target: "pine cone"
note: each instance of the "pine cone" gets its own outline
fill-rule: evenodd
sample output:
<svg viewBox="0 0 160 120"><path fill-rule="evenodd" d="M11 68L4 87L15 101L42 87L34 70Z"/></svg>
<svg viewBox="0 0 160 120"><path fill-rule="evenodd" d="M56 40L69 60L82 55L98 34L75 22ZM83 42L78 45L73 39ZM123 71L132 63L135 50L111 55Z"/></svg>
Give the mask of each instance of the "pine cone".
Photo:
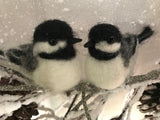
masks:
<svg viewBox="0 0 160 120"><path fill-rule="evenodd" d="M33 102L33 103L28 104L30 105L22 105L22 107L17 110L13 112L12 116L9 117L5 120L31 120L31 117L35 115L38 115L39 114L37 109L38 107L38 105L37 104Z"/></svg>
<svg viewBox="0 0 160 120"><path fill-rule="evenodd" d="M157 84L154 84L147 86L146 90L144 91L139 101L142 103L139 105L138 106L139 110L143 113L152 113L150 112L154 113L153 112L155 113L160 112L160 83L155 83ZM153 116L151 115L145 117L148 117L146 118Z"/></svg>

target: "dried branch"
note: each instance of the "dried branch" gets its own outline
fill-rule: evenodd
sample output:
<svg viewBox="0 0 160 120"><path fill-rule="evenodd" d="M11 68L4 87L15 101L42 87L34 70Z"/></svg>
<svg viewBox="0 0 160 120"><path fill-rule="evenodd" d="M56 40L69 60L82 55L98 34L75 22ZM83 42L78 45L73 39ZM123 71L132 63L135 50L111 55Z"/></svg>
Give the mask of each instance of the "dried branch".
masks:
<svg viewBox="0 0 160 120"><path fill-rule="evenodd" d="M65 115L64 118L66 118L68 114L71 110L79 94L76 94L74 98L73 99L73 100L68 109L68 110Z"/></svg>
<svg viewBox="0 0 160 120"><path fill-rule="evenodd" d="M32 80L25 75L16 70L15 70L12 68L7 67L2 65L0 65L0 70L7 72L8 74L12 74L13 76L13 74L19 77L24 79L26 81L22 81L28 84L33 84L33 80Z"/></svg>
<svg viewBox="0 0 160 120"><path fill-rule="evenodd" d="M70 111L78 111L80 106L82 105L82 99L80 102L76 104L76 106ZM93 92L89 94L85 97L85 99L86 101L90 99L92 96L93 98L93 95L97 93Z"/></svg>
<svg viewBox="0 0 160 120"><path fill-rule="evenodd" d="M91 117L89 113L86 101L86 84L84 82L84 85L82 87L82 101L85 113L87 119L90 120L91 120Z"/></svg>
<svg viewBox="0 0 160 120"><path fill-rule="evenodd" d="M129 77L126 81L126 85L131 85L129 86L137 84L141 86L142 84L147 83L145 84L150 84L154 82L155 84L155 82L159 82L158 78L159 80L160 78L160 69L156 69L158 70L153 70L146 74L142 75L133 76Z"/></svg>
<svg viewBox="0 0 160 120"><path fill-rule="evenodd" d="M129 112L129 108L139 99L143 92L147 84L148 85L154 83L160 82L158 79L160 79L160 69L157 70L154 70L146 74L142 75L133 76L129 77L123 85L113 90L107 91L96 87L85 82L80 83L77 87L74 88L74 90L81 91L82 93L82 99L77 99L78 94L77 96L76 94L75 96L69 107L67 112L64 118L59 117L55 115L54 111L51 112L49 109L40 107L39 110L50 111L50 114L45 114L41 115L36 119L34 120L38 120L44 118L54 118L57 120L64 120L62 119L69 120L79 120L85 117L86 116L88 120L93 120L98 118L98 116L102 109L110 94L116 92L121 89L129 88L131 90L135 88L137 92L133 93L129 99L128 100L121 115L117 118L122 119L123 119L125 114L126 114L127 109ZM40 95L45 93L45 92L42 87L41 89L40 87L35 85L36 84L25 84L23 85L14 86L10 85L1 86L0 89L0 93L4 93L10 91L15 92L19 91L20 92L24 92L28 93L28 95L22 96L18 101L24 102L24 101ZM15 74L25 80L30 81L29 78L26 77L22 74L17 71L5 67L0 65L0 69L7 72L9 74ZM83 109L79 109L81 105L83 105ZM94 99L92 97L96 95L97 95ZM74 103L78 103L75 106ZM129 115L130 114L126 115L129 116Z"/></svg>
<svg viewBox="0 0 160 120"><path fill-rule="evenodd" d="M15 91L25 91L25 92L29 91L42 90L44 90L42 88L38 86L28 85L21 85L17 86L5 85L7 86L2 86L0 87L0 91L10 91L14 92Z"/></svg>

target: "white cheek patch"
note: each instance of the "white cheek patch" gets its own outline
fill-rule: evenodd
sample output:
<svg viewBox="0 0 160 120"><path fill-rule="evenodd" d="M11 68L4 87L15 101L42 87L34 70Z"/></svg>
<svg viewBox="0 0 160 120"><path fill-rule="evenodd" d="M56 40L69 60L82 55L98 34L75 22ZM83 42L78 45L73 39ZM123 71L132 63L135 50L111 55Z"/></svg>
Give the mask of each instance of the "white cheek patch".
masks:
<svg viewBox="0 0 160 120"><path fill-rule="evenodd" d="M59 47L61 48L65 48L66 46L66 42L65 41L62 41L58 42Z"/></svg>
<svg viewBox="0 0 160 120"><path fill-rule="evenodd" d="M104 52L112 53L116 52L120 49L121 45L122 44L118 43L108 44L107 42L103 41L104 42L100 42L96 44L95 48Z"/></svg>
<svg viewBox="0 0 160 120"><path fill-rule="evenodd" d="M60 49L61 49L65 48L67 44L66 41L58 41L58 42L55 46L51 46L48 42L38 42L34 45L33 54L36 55L42 52L49 53L55 52L59 50Z"/></svg>

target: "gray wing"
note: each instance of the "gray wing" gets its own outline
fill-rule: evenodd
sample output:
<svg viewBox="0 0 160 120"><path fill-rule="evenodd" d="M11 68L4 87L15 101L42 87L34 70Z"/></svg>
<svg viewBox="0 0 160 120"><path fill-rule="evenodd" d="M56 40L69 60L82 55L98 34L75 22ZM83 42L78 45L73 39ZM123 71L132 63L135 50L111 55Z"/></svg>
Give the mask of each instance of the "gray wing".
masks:
<svg viewBox="0 0 160 120"><path fill-rule="evenodd" d="M17 65L19 65L23 67L24 68L29 71L33 71L37 66L38 62L37 64L37 60L33 55L33 45L31 44L24 44L26 45L22 45L17 48L14 48L7 50L6 55L10 61L11 62Z"/></svg>
<svg viewBox="0 0 160 120"><path fill-rule="evenodd" d="M131 57L135 54L137 43L137 37L134 35L128 35L130 34L126 35L122 40L121 47L120 53L121 51L121 56L124 60L124 66L128 67Z"/></svg>

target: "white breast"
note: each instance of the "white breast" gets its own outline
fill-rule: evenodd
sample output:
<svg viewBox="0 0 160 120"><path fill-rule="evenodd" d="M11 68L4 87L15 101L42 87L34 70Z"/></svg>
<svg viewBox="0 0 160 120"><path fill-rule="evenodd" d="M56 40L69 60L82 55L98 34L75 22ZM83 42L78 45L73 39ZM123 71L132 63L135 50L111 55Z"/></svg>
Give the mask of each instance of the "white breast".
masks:
<svg viewBox="0 0 160 120"><path fill-rule="evenodd" d="M95 86L106 89L113 89L119 86L123 83L125 79L128 75L129 73L129 69L125 67L124 68L123 61L120 56L118 56L115 58L108 61L100 61L93 58L89 56L88 57L86 63L86 74L87 80L95 85Z"/></svg>
<svg viewBox="0 0 160 120"><path fill-rule="evenodd" d="M47 88L51 89L54 93L58 92L62 92L68 90L78 84L81 78L81 72L80 65L77 59L67 60L52 60L40 59L39 61L39 65L37 69L33 72L33 78L36 83L41 86L45 88Z"/></svg>

